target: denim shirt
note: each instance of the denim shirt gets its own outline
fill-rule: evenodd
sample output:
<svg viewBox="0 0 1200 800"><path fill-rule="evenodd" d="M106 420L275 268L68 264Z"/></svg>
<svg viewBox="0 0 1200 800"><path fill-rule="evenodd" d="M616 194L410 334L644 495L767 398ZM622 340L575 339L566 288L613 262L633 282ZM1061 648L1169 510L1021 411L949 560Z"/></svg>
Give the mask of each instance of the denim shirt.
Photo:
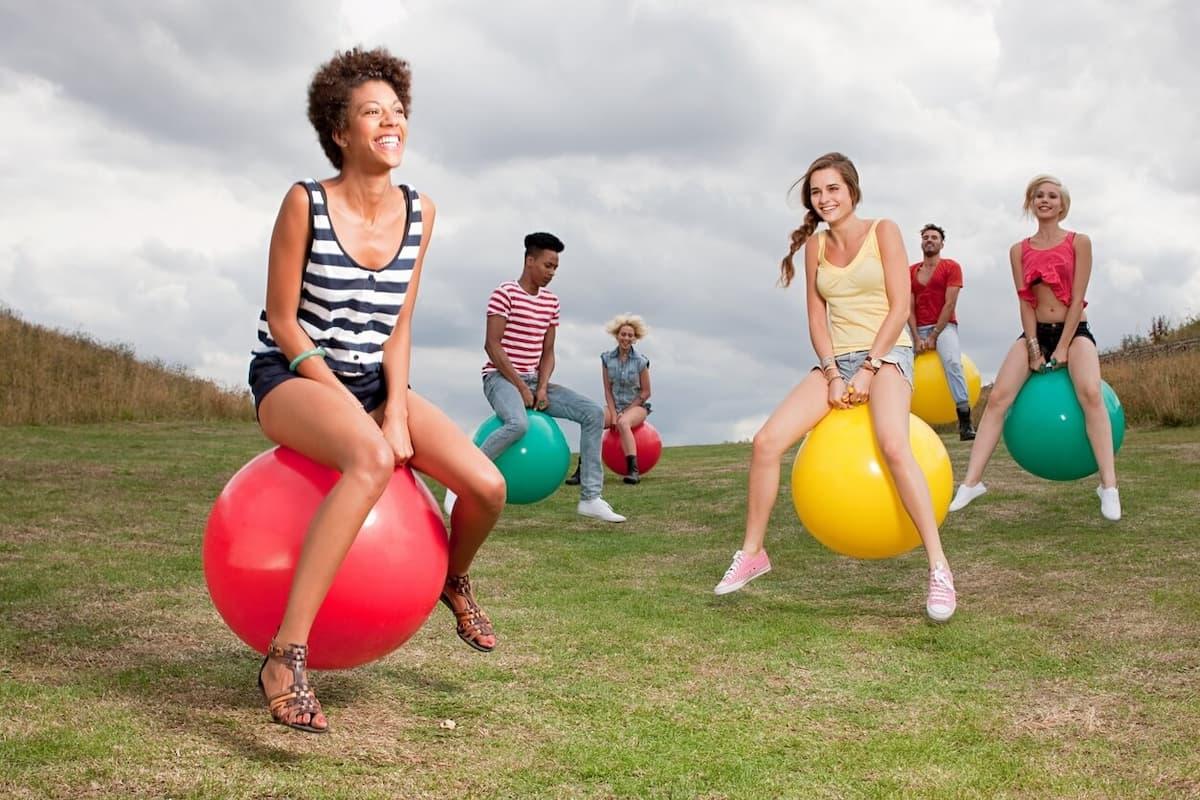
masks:
<svg viewBox="0 0 1200 800"><path fill-rule="evenodd" d="M619 347L601 354L601 360L610 381L617 410L622 411L634 402L641 395L640 374L643 369L649 368L650 360L631 347L629 355L625 360L620 359Z"/></svg>

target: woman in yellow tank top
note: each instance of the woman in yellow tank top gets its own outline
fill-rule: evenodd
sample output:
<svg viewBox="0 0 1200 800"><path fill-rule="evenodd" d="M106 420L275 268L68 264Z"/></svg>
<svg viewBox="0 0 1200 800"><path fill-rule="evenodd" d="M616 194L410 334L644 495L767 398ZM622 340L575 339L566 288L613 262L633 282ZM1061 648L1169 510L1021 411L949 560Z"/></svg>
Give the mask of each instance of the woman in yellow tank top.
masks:
<svg viewBox="0 0 1200 800"><path fill-rule="evenodd" d="M749 480L747 516L743 544L715 591L722 595L737 590L771 568L763 543L770 514L778 492L782 455L834 408L845 408L872 400L869 407L877 442L905 508L921 536L930 563L926 614L935 621L947 621L956 609L956 592L941 544L928 486L911 450L908 428L912 386L913 344L905 328L909 313L910 285L907 259L898 226L888 219L863 220L854 213L861 196L857 171L851 161L840 153L829 153L815 160L798 183L807 212L803 224L791 234L791 248L781 264L781 285L788 286L794 277L793 255L804 245L805 282L810 338L821 363L787 395L754 437ZM813 236L822 221L829 227Z"/></svg>

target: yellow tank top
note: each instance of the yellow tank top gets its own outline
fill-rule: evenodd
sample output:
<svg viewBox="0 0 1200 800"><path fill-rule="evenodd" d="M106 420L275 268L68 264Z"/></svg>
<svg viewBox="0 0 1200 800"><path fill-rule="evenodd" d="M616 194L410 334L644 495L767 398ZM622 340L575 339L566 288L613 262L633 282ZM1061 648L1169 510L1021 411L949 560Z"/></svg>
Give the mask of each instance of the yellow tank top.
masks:
<svg viewBox="0 0 1200 800"><path fill-rule="evenodd" d="M818 262L816 280L817 291L826 303L834 354L838 355L870 349L889 309L885 286L884 269L876 235L877 219L871 225L862 246L851 262L843 267L827 261L825 257L826 231L818 233ZM905 326L894 346L912 346L912 341Z"/></svg>

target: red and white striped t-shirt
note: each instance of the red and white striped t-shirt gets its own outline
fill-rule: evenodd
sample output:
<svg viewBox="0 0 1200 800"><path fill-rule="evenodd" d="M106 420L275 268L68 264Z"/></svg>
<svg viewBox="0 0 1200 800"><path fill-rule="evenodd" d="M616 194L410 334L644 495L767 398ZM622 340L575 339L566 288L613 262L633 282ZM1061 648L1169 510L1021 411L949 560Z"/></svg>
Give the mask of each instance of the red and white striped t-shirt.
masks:
<svg viewBox="0 0 1200 800"><path fill-rule="evenodd" d="M498 286L490 295L487 307L487 316L498 315L505 317L507 321L501 344L512 365L519 374L538 373L545 335L550 326L559 326L559 301L556 295L542 287L536 295L530 295L515 281L507 281ZM497 371L496 366L489 360L484 366L482 372L486 374Z"/></svg>

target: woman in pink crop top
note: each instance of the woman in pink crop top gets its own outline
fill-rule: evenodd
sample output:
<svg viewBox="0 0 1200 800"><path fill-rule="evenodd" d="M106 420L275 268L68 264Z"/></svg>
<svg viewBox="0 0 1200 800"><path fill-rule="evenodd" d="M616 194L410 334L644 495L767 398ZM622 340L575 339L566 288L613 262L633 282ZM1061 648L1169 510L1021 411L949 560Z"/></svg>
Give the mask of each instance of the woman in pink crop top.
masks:
<svg viewBox="0 0 1200 800"><path fill-rule="evenodd" d="M1070 209L1070 194L1058 179L1039 174L1027 186L1023 209L1037 220L1037 232L1010 247L1010 261L1018 297L1023 332L1001 365L979 426L964 480L949 508L957 512L987 490L982 481L983 472L1001 436L1005 414L1031 372L1066 367L1085 416L1086 431L1099 467L1101 513L1106 519L1120 520L1121 510L1115 470L1110 419L1102 401L1100 367L1095 340L1086 321L1084 296L1092 268L1092 243L1087 235L1068 231L1060 225Z"/></svg>
<svg viewBox="0 0 1200 800"><path fill-rule="evenodd" d="M786 287L794 277L793 255L803 246L810 338L821 362L788 394L753 438L744 541L714 593L721 595L736 591L771 568L763 543L779 485L779 472L783 454L832 410L870 401L869 409L879 448L905 508L922 538L929 564L926 614L935 621L946 622L956 610L956 593L941 543L928 484L912 453L909 437L913 351L905 332L911 296L908 263L898 227L890 220L862 220L854 213L861 196L857 172L851 161L840 153L828 153L812 163L798 184L806 213L804 223L791 234L791 248L781 265L781 284ZM841 339L835 339L834 312L840 313ZM813 236L822 221L829 229Z"/></svg>

